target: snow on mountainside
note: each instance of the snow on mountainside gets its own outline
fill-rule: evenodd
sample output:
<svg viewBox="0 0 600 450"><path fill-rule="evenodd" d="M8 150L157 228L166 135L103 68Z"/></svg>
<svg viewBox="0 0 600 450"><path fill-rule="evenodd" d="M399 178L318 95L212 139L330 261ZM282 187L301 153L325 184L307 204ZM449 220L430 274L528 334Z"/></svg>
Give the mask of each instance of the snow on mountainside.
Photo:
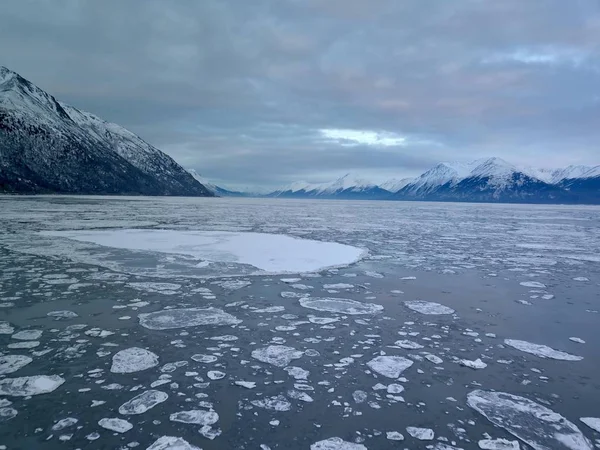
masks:
<svg viewBox="0 0 600 450"><path fill-rule="evenodd" d="M398 179L394 178L386 181L380 184L379 183L379 187L392 193L396 193L414 180L413 178L404 178Z"/></svg>
<svg viewBox="0 0 600 450"><path fill-rule="evenodd" d="M352 199L379 199L388 197L392 194L388 191L367 180L361 178L353 174L347 174L342 177L331 182L325 183L314 184L303 182L295 182L288 186L267 195L271 197L298 198L329 198Z"/></svg>
<svg viewBox="0 0 600 450"><path fill-rule="evenodd" d="M171 158L122 127L105 121L91 114L61 103L53 97L12 71L0 66L0 191L33 193L40 192L101 194L121 194L211 196L211 192L199 183Z"/></svg>

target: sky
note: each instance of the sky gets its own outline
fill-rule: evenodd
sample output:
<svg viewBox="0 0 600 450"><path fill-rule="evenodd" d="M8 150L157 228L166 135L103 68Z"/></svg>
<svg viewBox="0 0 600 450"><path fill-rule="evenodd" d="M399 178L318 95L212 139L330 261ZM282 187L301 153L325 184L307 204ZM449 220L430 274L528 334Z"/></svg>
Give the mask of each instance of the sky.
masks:
<svg viewBox="0 0 600 450"><path fill-rule="evenodd" d="M0 16L0 63L67 103L128 128L188 168L192 168L215 183L235 188L275 188L297 181L326 182L350 172L374 181L418 175L442 160L465 162L494 155L518 165L550 168L576 164L600 164L600 0L170 0L4 0Z"/></svg>

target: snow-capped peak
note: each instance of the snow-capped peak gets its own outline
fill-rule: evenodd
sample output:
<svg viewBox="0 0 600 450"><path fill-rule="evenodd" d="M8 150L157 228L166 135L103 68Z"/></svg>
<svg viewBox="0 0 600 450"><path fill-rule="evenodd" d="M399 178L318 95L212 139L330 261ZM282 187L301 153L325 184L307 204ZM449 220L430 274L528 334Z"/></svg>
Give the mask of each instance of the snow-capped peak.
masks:
<svg viewBox="0 0 600 450"><path fill-rule="evenodd" d="M510 175L518 170L515 166L498 157L494 157L486 159L474 161L475 167L470 171L469 176L476 177L502 177Z"/></svg>

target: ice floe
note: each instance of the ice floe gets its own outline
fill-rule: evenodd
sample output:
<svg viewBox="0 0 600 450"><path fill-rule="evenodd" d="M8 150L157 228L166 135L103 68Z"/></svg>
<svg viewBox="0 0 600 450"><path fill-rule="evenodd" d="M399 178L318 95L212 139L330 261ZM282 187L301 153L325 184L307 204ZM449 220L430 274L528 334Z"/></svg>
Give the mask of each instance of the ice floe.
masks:
<svg viewBox="0 0 600 450"><path fill-rule="evenodd" d="M526 341L510 339L505 339L504 343L509 346L526 353L532 354L541 358L545 358L569 361L579 361L583 359L583 357L556 350L544 345L531 343Z"/></svg>
<svg viewBox="0 0 600 450"><path fill-rule="evenodd" d="M112 361L112 365L110 371L114 373L132 373L142 371L157 366L159 361L158 355L148 350L136 347L132 347L120 351L113 356Z"/></svg>
<svg viewBox="0 0 600 450"><path fill-rule="evenodd" d="M413 365L413 361L404 357L396 356L378 356L369 361L367 365L370 369L377 373L386 377L396 379L401 375L403 371L407 369Z"/></svg>
<svg viewBox="0 0 600 450"><path fill-rule="evenodd" d="M30 396L43 394L52 392L64 383L65 379L56 375L38 375L36 376L31 376L15 378L6 378L0 380L0 395L13 396Z"/></svg>
<svg viewBox="0 0 600 450"><path fill-rule="evenodd" d="M526 281L524 282L520 282L520 285L525 287L534 288L538 288L542 289L546 288L546 285L540 282L530 281Z"/></svg>
<svg viewBox="0 0 600 450"><path fill-rule="evenodd" d="M280 345L271 345L264 348L256 349L251 353L252 357L260 361L279 367L284 367L289 365L293 360L301 358L304 354L303 352L291 347Z"/></svg>
<svg viewBox="0 0 600 450"><path fill-rule="evenodd" d="M318 298L307 297L298 299L302 307L324 312L331 312L352 315L364 315L377 313L385 309L381 305L369 303L364 303L348 299L338 298Z"/></svg>
<svg viewBox="0 0 600 450"><path fill-rule="evenodd" d="M328 267L352 264L366 255L363 249L342 244L303 239L284 235L244 232L134 229L115 229L113 230L92 230L48 231L40 233L46 236L53 236L97 244L103 246L124 249L186 255L211 262L220 262L245 264L253 266L263 271L280 273L287 272L296 273L318 271Z"/></svg>
<svg viewBox="0 0 600 450"><path fill-rule="evenodd" d="M67 417L67 418L59 420L53 425L51 429L54 431L59 431L65 429L74 425L78 423L80 421L76 418L72 417Z"/></svg>
<svg viewBox="0 0 600 450"><path fill-rule="evenodd" d="M275 411L289 411L291 408L291 403L282 395L276 395L278 396L269 397L251 401L252 405L265 409Z"/></svg>
<svg viewBox="0 0 600 450"><path fill-rule="evenodd" d="M310 450L366 450L368 448L361 444L358 444L346 441L338 437L333 437L323 440L319 441L315 443L310 446Z"/></svg>
<svg viewBox="0 0 600 450"><path fill-rule="evenodd" d="M584 417L580 418L580 422L581 421L596 432L600 433L600 418L587 417Z"/></svg>
<svg viewBox="0 0 600 450"><path fill-rule="evenodd" d="M0 334L13 334L14 330L14 329L10 324L9 322L4 321L0 321Z"/></svg>
<svg viewBox="0 0 600 450"><path fill-rule="evenodd" d="M407 433L414 438L420 440L425 441L434 440L434 431L428 428L412 427L408 426L406 429Z"/></svg>
<svg viewBox="0 0 600 450"><path fill-rule="evenodd" d="M336 283L334 284L327 284L323 285L323 288L326 289L350 289L354 288L354 285L345 283Z"/></svg>
<svg viewBox="0 0 600 450"><path fill-rule="evenodd" d="M182 438L178 437L167 436L163 436L158 439L151 445L145 450L201 450L200 448L193 445L188 442Z"/></svg>
<svg viewBox="0 0 600 450"><path fill-rule="evenodd" d="M479 440L478 443L479 448L483 450L520 450L519 441L512 441L505 439L485 439L483 440Z"/></svg>
<svg viewBox="0 0 600 450"><path fill-rule="evenodd" d="M98 424L103 428L120 433L124 433L128 431L133 428L133 425L129 422L125 420L117 418L104 418L100 420L99 419Z"/></svg>
<svg viewBox="0 0 600 450"><path fill-rule="evenodd" d="M402 441L404 440L404 436L399 432L395 431L390 431L386 432L386 438L389 440L398 441Z"/></svg>
<svg viewBox="0 0 600 450"><path fill-rule="evenodd" d="M256 382L244 381L235 381L234 383L235 385L243 387L247 389L254 389L256 386Z"/></svg>
<svg viewBox="0 0 600 450"><path fill-rule="evenodd" d="M419 313L429 315L445 315L454 314L454 310L446 306L442 305L438 303L425 301L416 300L414 301L405 301L404 304L410 309Z"/></svg>
<svg viewBox="0 0 600 450"><path fill-rule="evenodd" d="M13 334L11 337L12 339L23 340L38 340L42 335L43 331L41 330L23 330Z"/></svg>
<svg viewBox="0 0 600 450"><path fill-rule="evenodd" d="M584 344L586 343L586 341L580 338L576 337L570 337L569 340L570 340L577 343Z"/></svg>
<svg viewBox="0 0 600 450"><path fill-rule="evenodd" d="M242 321L218 308L208 307L210 308L191 308L163 310L155 312L142 314L138 315L140 323L143 327L154 330L164 330L207 325L236 325Z"/></svg>
<svg viewBox="0 0 600 450"><path fill-rule="evenodd" d="M459 359L459 364L463 366L468 367L472 369L483 369L487 367L487 364L483 362L480 358L479 358L475 360Z"/></svg>
<svg viewBox="0 0 600 450"><path fill-rule="evenodd" d="M559 414L546 407L526 398L506 393L478 390L469 393L467 397L467 404L485 417L495 425L503 428L516 437L525 442L536 450L592 450L593 446L590 442L581 432L577 426Z"/></svg>
<svg viewBox="0 0 600 450"><path fill-rule="evenodd" d="M218 422L219 416L215 411L197 410L189 410L187 411L182 411L174 413L169 416L169 419L174 422L179 422L189 424L202 425L200 426L212 425Z"/></svg>
<svg viewBox="0 0 600 450"><path fill-rule="evenodd" d="M405 349L420 349L424 348L424 346L413 341L407 340L399 340L394 343L394 345Z"/></svg>
<svg viewBox="0 0 600 450"><path fill-rule="evenodd" d="M59 319L70 319L80 317L75 312L67 310L59 310L55 311L51 311L46 314L47 316L52 317Z"/></svg>
<svg viewBox="0 0 600 450"><path fill-rule="evenodd" d="M168 396L165 392L154 390L148 390L131 399L119 407L119 413L125 415L135 415L144 413L159 404L167 400Z"/></svg>
<svg viewBox="0 0 600 450"><path fill-rule="evenodd" d="M32 362L32 358L24 355L5 355L0 357L0 375L12 373L20 369L28 364Z"/></svg>

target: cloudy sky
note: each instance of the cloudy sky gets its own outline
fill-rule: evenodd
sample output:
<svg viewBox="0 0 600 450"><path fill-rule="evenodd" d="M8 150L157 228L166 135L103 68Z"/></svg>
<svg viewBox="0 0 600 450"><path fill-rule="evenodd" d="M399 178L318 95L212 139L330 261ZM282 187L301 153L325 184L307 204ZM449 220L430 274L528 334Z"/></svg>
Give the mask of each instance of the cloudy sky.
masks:
<svg viewBox="0 0 600 450"><path fill-rule="evenodd" d="M0 62L64 101L129 128L182 163L218 183L236 187L251 186L274 187L300 180L324 182L351 171L375 180L417 175L439 161L464 161L496 155L517 164L550 167L572 164L600 164L600 4L599 0L131 0L5 0L0 17Z"/></svg>

